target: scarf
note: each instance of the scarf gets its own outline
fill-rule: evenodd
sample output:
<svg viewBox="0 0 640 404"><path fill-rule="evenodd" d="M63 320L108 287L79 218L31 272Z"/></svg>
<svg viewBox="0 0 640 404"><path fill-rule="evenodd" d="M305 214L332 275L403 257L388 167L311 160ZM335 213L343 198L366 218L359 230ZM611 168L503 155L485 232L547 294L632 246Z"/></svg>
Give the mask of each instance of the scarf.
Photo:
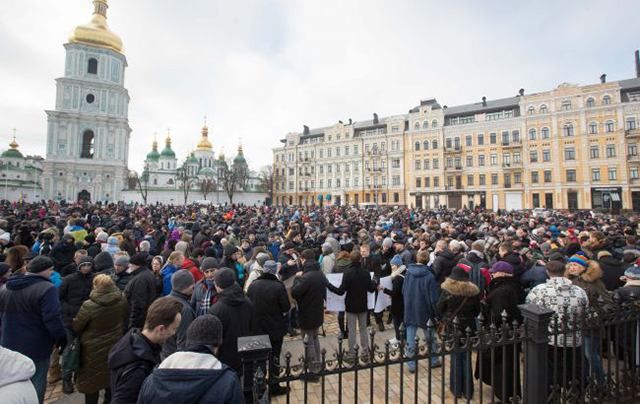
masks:
<svg viewBox="0 0 640 404"><path fill-rule="evenodd" d="M212 304L212 297L214 286L213 280L205 279L203 285L205 288L205 293L200 303L198 311L195 315L200 316L208 313L210 308Z"/></svg>

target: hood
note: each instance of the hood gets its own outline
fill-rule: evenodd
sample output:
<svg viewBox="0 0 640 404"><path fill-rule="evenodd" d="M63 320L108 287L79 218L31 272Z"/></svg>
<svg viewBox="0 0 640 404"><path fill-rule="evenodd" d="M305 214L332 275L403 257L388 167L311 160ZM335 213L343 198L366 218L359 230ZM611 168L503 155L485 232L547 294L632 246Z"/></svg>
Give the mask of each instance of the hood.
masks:
<svg viewBox="0 0 640 404"><path fill-rule="evenodd" d="M218 296L219 296L219 301L223 302L231 306L239 306L245 302L243 291L240 286L236 283L220 292Z"/></svg>
<svg viewBox="0 0 640 404"><path fill-rule="evenodd" d="M521 265L522 261L520 255L514 252L511 252L503 257L501 260L507 262L515 267Z"/></svg>
<svg viewBox="0 0 640 404"><path fill-rule="evenodd" d="M75 247L73 243L67 243L63 241L60 241L54 246L53 250L57 252L75 252L74 247Z"/></svg>
<svg viewBox="0 0 640 404"><path fill-rule="evenodd" d="M343 272L350 267L351 267L351 260L349 259L338 259L335 264L337 272Z"/></svg>
<svg viewBox="0 0 640 404"><path fill-rule="evenodd" d="M467 297L472 297L478 295L480 292L478 287L473 283L469 281L459 281L448 278L442 283L441 288L446 291L452 295Z"/></svg>
<svg viewBox="0 0 640 404"><path fill-rule="evenodd" d="M442 251L437 253L436 255L444 258L449 260L453 260L455 258L455 254L448 249Z"/></svg>
<svg viewBox="0 0 640 404"><path fill-rule="evenodd" d="M19 353L0 346L0 387L14 383L29 380L35 373L35 366L33 361L27 357Z"/></svg>
<svg viewBox="0 0 640 404"><path fill-rule="evenodd" d="M132 329L120 340L114 346L108 360L108 364L111 369L119 368L135 361L142 360L155 363L159 362L159 354L161 347L158 345L154 345L147 341L141 334L139 329Z"/></svg>
<svg viewBox="0 0 640 404"><path fill-rule="evenodd" d="M106 289L97 290L93 289L90 294L90 300L102 306L109 306L114 304L118 302L122 297L122 293L116 286Z"/></svg>
<svg viewBox="0 0 640 404"><path fill-rule="evenodd" d="M228 372L234 372L226 366L221 369L172 369L160 368L155 370L149 377L148 381L152 386L152 396L159 402L193 403L200 402L202 397L218 383L223 376Z"/></svg>
<svg viewBox="0 0 640 404"><path fill-rule="evenodd" d="M579 274L579 278L588 283L592 283L602 278L603 272L599 264L594 263L590 263L585 271Z"/></svg>
<svg viewBox="0 0 640 404"><path fill-rule="evenodd" d="M481 252L475 250L471 250L467 256L467 260L468 260L473 263L478 263L483 261L484 259L484 254Z"/></svg>
<svg viewBox="0 0 640 404"><path fill-rule="evenodd" d="M30 274L20 275L12 277L7 281L6 285L7 289L12 290L20 290L28 287L34 284L42 282L47 282L52 283L49 279L38 275Z"/></svg>
<svg viewBox="0 0 640 404"><path fill-rule="evenodd" d="M114 262L112 256L108 252L105 251L98 253L95 257L93 262L95 271L98 272L114 267Z"/></svg>
<svg viewBox="0 0 640 404"><path fill-rule="evenodd" d="M423 264L410 264L407 268L407 273L415 277L422 277L427 276L430 272L427 266Z"/></svg>

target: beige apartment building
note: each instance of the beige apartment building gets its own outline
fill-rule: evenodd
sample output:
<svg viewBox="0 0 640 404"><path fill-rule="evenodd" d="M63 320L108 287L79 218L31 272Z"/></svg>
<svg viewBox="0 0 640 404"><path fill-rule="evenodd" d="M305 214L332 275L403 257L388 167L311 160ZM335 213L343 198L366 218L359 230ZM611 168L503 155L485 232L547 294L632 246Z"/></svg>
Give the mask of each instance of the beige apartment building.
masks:
<svg viewBox="0 0 640 404"><path fill-rule="evenodd" d="M401 205L430 208L441 206L453 208L481 206L491 209L529 209L538 207L564 209L632 209L640 212L640 155L637 150L640 139L640 59L636 51L636 78L609 82L603 74L597 83L582 86L564 83L549 91L528 94L522 88L512 97L488 101L485 97L475 103L448 107L433 99L424 100L406 114L374 119L366 122L339 122L333 126L288 134L279 148L274 149L274 201L275 205L349 204L374 203L380 205Z"/></svg>

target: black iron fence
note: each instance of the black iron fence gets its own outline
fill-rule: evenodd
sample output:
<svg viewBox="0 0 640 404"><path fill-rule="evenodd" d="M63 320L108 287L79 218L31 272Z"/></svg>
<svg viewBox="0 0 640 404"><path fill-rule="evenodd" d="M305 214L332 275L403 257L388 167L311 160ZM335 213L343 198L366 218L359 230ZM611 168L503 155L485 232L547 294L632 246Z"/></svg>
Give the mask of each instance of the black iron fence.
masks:
<svg viewBox="0 0 640 404"><path fill-rule="evenodd" d="M267 336L245 338L241 343L244 368L243 380L247 401L288 403L397 402L429 403L433 402L518 403L640 402L640 305L633 302L615 301L609 305L599 301L593 308L565 307L558 313L533 305L519 305L522 321L511 321L504 312L501 319L489 323L481 314L473 324L463 327L456 319L441 331L430 321L422 331L422 338L413 330L401 329L399 343L377 342L375 331L370 329L367 347L349 346L339 337L336 349L330 352L322 348L318 363L312 363L307 355L294 356L288 352L284 354L278 375L268 375L270 348ZM289 390L285 395L269 397L269 386L277 383ZM311 342L306 337L304 341L305 352L309 351ZM407 334L416 336L412 344L406 342Z"/></svg>

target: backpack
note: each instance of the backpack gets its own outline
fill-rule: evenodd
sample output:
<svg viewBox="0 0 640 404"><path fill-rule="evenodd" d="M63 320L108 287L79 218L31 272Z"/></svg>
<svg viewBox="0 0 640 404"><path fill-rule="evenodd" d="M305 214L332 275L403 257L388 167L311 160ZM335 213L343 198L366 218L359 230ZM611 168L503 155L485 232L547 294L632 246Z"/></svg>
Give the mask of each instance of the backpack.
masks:
<svg viewBox="0 0 640 404"><path fill-rule="evenodd" d="M471 269L469 270L469 274L470 282L474 283L478 287L480 291L480 297L484 297L485 292L486 288L486 280L481 270L483 267L481 262L477 263L473 263L469 262Z"/></svg>

